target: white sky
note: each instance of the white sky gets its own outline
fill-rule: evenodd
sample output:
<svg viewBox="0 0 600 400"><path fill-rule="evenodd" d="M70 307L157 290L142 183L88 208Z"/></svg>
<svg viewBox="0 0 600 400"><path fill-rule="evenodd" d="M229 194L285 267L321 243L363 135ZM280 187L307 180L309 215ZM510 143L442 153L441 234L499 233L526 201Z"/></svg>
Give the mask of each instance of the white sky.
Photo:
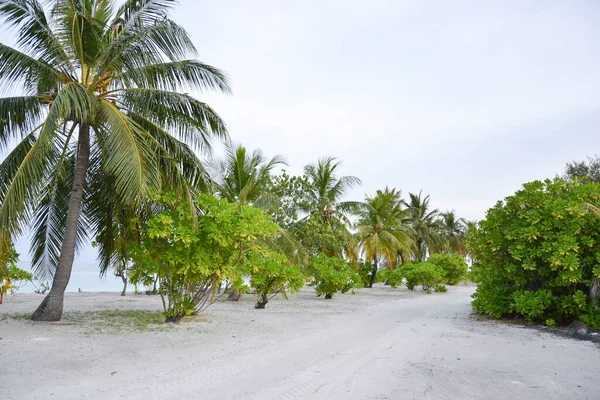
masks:
<svg viewBox="0 0 600 400"><path fill-rule="evenodd" d="M344 161L343 173L362 178L364 186L350 195L357 200L387 185L399 188L405 193L422 191L431 195L433 205L442 209L454 209L467 219L481 219L495 202L513 193L523 182L550 177L563 171L566 162L597 153L600 99L600 3L593 1L451 1L358 1L326 0L286 1L183 1L173 18L187 29L198 48L201 60L227 71L232 81L234 96L201 95L226 119L232 138L250 148L261 147L267 155L285 154L292 172L300 173L302 166L324 155L334 155Z"/></svg>
<svg viewBox="0 0 600 400"><path fill-rule="evenodd" d="M599 152L600 102L600 3L594 0L553 1L549 0L484 1L320 0L288 1L268 0L182 0L173 18L187 29L200 53L199 59L226 71L231 79L234 95L196 94L216 109L227 123L233 140L251 148L260 147L269 156L280 153L288 158L291 173L300 173L303 166L327 154L343 159L343 174L359 176L364 186L348 195L355 200L386 186L401 188L404 194L421 191L432 196L432 204L442 210L453 209L468 219L482 219L489 207L518 189L524 182L552 177L562 172L567 161L580 160ZM13 39L0 32L0 42L13 43Z"/></svg>

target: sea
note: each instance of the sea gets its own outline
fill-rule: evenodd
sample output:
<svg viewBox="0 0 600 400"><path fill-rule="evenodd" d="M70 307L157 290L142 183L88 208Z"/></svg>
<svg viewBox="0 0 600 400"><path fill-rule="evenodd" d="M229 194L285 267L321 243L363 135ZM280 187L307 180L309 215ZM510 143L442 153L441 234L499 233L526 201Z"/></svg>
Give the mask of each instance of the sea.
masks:
<svg viewBox="0 0 600 400"><path fill-rule="evenodd" d="M68 292L121 292L123 285L121 277L116 277L111 272L107 273L105 277L100 277L98 264L96 260L97 254L95 249L90 246L81 249L75 259L70 280L66 290ZM29 245L27 241L20 241L15 244L15 249L19 254L19 268L29 271L31 271L31 260L28 247ZM35 281L31 283L22 284L17 293L34 293L44 281ZM128 285L128 291L134 291L134 286ZM52 282L44 282L50 286Z"/></svg>

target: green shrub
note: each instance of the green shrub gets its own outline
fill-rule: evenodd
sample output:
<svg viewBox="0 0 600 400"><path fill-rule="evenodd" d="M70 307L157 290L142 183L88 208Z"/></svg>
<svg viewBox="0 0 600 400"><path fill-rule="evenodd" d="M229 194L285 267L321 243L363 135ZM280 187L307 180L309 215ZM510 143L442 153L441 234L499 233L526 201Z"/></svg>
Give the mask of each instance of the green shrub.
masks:
<svg viewBox="0 0 600 400"><path fill-rule="evenodd" d="M364 287L364 282L359 275L351 267L347 261L334 257L328 257L323 255L312 258L309 268L309 272L314 276L310 286L314 286L318 296L325 295L325 299L331 299L335 293L345 293L356 288Z"/></svg>
<svg viewBox="0 0 600 400"><path fill-rule="evenodd" d="M259 296L255 309L264 309L269 300L278 294L280 294L287 299L287 292L293 293L303 287L305 282L305 277L303 272L298 266L290 264L283 255L273 254L266 256L260 256L255 254L250 262L252 264L250 286L255 289L255 293Z"/></svg>
<svg viewBox="0 0 600 400"><path fill-rule="evenodd" d="M554 319L550 318L549 318L545 320L545 325L551 328L554 328L556 325L556 321Z"/></svg>
<svg viewBox="0 0 600 400"><path fill-rule="evenodd" d="M376 282L387 282L391 287L395 288L401 286L403 282L404 277L400 269L390 270L384 269L380 269L377 274L376 278Z"/></svg>
<svg viewBox="0 0 600 400"><path fill-rule="evenodd" d="M475 311L497 318L513 315L523 316L529 323L553 320L557 323L568 323L579 318L593 328L600 328L600 320L596 317L600 312L588 294L593 280L600 277L600 217L588 211L586 204L600 205L600 183L567 182L556 179L525 184L522 190L507 198L488 211L485 219L479 222L477 229L470 230L467 236L467 246L474 261L472 268L474 279L479 282L472 304Z"/></svg>
<svg viewBox="0 0 600 400"><path fill-rule="evenodd" d="M513 293L513 308L515 312L523 316L527 322L532 322L540 319L545 314L547 309L552 306L552 294L547 290L541 290L537 291L521 291Z"/></svg>
<svg viewBox="0 0 600 400"><path fill-rule="evenodd" d="M373 266L371 262L361 261L358 266L357 274L358 273L363 288L364 287L368 287L370 283Z"/></svg>
<svg viewBox="0 0 600 400"><path fill-rule="evenodd" d="M198 213L197 225L193 221L187 202L177 198L171 193L164 193L159 200L161 211L150 218L142 233L140 242L128 249L133 264L129 272L130 279L133 284L151 285L158 277L159 289L167 322L177 322L184 317L198 313L212 303L219 283L225 280L234 281L248 272L252 257L270 255L265 241L278 235L279 227L260 209L248 206L241 206L207 195L200 195L196 202Z"/></svg>
<svg viewBox="0 0 600 400"><path fill-rule="evenodd" d="M413 290L418 285L422 286L424 291L429 292L437 285L443 282L445 278L443 270L440 266L426 262L421 262L419 263L414 263L406 264L398 268L399 273L406 279L406 285L409 290Z"/></svg>
<svg viewBox="0 0 600 400"><path fill-rule="evenodd" d="M435 286L434 289L435 292L447 292L447 290L448 290L446 286L441 284L439 284Z"/></svg>
<svg viewBox="0 0 600 400"><path fill-rule="evenodd" d="M467 276L468 266L463 257L457 254L433 254L428 258L427 262L440 266L443 269L445 277L445 283L451 285L456 285Z"/></svg>
<svg viewBox="0 0 600 400"><path fill-rule="evenodd" d="M0 305L3 301L3 298L7 293L16 291L21 287L14 284L18 282L25 282L34 280L32 274L17 267L17 265L19 258L19 254L15 252L12 245L10 245L9 250L0 255Z"/></svg>

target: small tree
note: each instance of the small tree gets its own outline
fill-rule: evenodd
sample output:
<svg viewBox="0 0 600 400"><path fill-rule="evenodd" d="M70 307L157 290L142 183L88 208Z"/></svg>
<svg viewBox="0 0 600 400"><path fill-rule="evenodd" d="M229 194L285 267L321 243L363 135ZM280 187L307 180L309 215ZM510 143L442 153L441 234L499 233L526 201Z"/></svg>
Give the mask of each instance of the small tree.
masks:
<svg viewBox="0 0 600 400"><path fill-rule="evenodd" d="M377 271L376 281L381 283L385 282L391 286L392 288L396 288L402 285L404 278L403 274L401 269L390 270L386 269L381 269Z"/></svg>
<svg viewBox="0 0 600 400"><path fill-rule="evenodd" d="M298 266L290 264L285 257L279 254L270 254L266 256L261 256L255 253L250 261L252 274L250 284L259 298L255 307L257 309L264 309L269 300L279 294L287 299L287 293L294 293L304 286L304 282L305 277L302 271Z"/></svg>
<svg viewBox="0 0 600 400"><path fill-rule="evenodd" d="M564 174L562 175L562 179L571 181L577 179L583 178L584 181L600 183L600 156L597 155L593 157L588 157L587 161L576 161L568 162L566 165Z"/></svg>
<svg viewBox="0 0 600 400"><path fill-rule="evenodd" d="M32 274L17 267L19 256L19 254L15 252L11 244L9 251L6 252L0 255L0 304L3 304L3 297L9 292L13 292L19 289L20 287L15 285L16 282L23 281L32 281Z"/></svg>
<svg viewBox="0 0 600 400"><path fill-rule="evenodd" d="M309 270L313 277L312 286L314 286L318 296L325 295L325 299L331 299L335 293L345 293L356 288L364 287L364 284L360 276L355 272L347 261L334 257L328 257L324 255L313 257Z"/></svg>
<svg viewBox="0 0 600 400"><path fill-rule="evenodd" d="M424 291L430 293L432 289L436 289L436 291L444 291L442 290L438 290L438 286L444 281L445 277L443 269L440 266L426 262L421 262L419 263L414 263L406 264L399 268L400 271L406 281L406 285L409 290L413 291L417 285L420 285Z"/></svg>
<svg viewBox="0 0 600 400"><path fill-rule="evenodd" d="M468 270L468 266L462 257L457 254L433 254L428 258L427 262L433 264L440 266L443 270L445 278L444 284L455 285L465 278Z"/></svg>
<svg viewBox="0 0 600 400"><path fill-rule="evenodd" d="M219 283L225 280L234 280L246 273L249 258L256 256L269 254L264 240L277 234L278 226L259 209L249 206L241 206L207 195L201 195L195 203L198 210L197 225L186 209L186 204L171 194L164 194L160 200L160 206L163 210L149 219L148 223L139 245L132 246L130 255L133 261L129 274L132 283L151 284L157 276L167 322L176 322L186 316L200 312L213 302Z"/></svg>

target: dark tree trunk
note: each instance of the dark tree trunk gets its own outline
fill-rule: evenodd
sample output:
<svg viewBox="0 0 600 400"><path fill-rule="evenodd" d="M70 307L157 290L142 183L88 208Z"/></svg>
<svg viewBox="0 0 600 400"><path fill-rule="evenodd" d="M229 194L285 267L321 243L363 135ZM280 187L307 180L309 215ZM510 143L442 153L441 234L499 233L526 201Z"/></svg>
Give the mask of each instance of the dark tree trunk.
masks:
<svg viewBox="0 0 600 400"><path fill-rule="evenodd" d="M268 303L268 299L267 295L262 295L255 306L256 309L265 309L266 304Z"/></svg>
<svg viewBox="0 0 600 400"><path fill-rule="evenodd" d="M333 294L329 293L328 292L325 296L325 299L331 299L333 298Z"/></svg>
<svg viewBox="0 0 600 400"><path fill-rule="evenodd" d="M376 276L378 269L378 261L376 256L374 256L373 259L373 267L372 274L369 286L369 288L372 288L376 278Z"/></svg>
<svg viewBox="0 0 600 400"><path fill-rule="evenodd" d="M121 291L121 296L126 296L126 292L128 281L126 276L125 273L123 273L117 276L120 276L122 280L124 285L123 288L122 293Z"/></svg>
<svg viewBox="0 0 600 400"><path fill-rule="evenodd" d="M238 301L241 296L240 292L236 289L234 288L232 288L230 293L227 299L229 301ZM262 308L264 308L263 306Z"/></svg>
<svg viewBox="0 0 600 400"><path fill-rule="evenodd" d="M54 275L52 286L49 292L32 316L32 321L57 321L61 319L63 311L63 307L64 293L69 282L71 274L75 251L76 239L76 235L81 205L83 197L87 170L89 165L90 147L90 139L89 126L81 123L79 130L78 147L73 186L66 222L64 240L62 244L59 262Z"/></svg>

